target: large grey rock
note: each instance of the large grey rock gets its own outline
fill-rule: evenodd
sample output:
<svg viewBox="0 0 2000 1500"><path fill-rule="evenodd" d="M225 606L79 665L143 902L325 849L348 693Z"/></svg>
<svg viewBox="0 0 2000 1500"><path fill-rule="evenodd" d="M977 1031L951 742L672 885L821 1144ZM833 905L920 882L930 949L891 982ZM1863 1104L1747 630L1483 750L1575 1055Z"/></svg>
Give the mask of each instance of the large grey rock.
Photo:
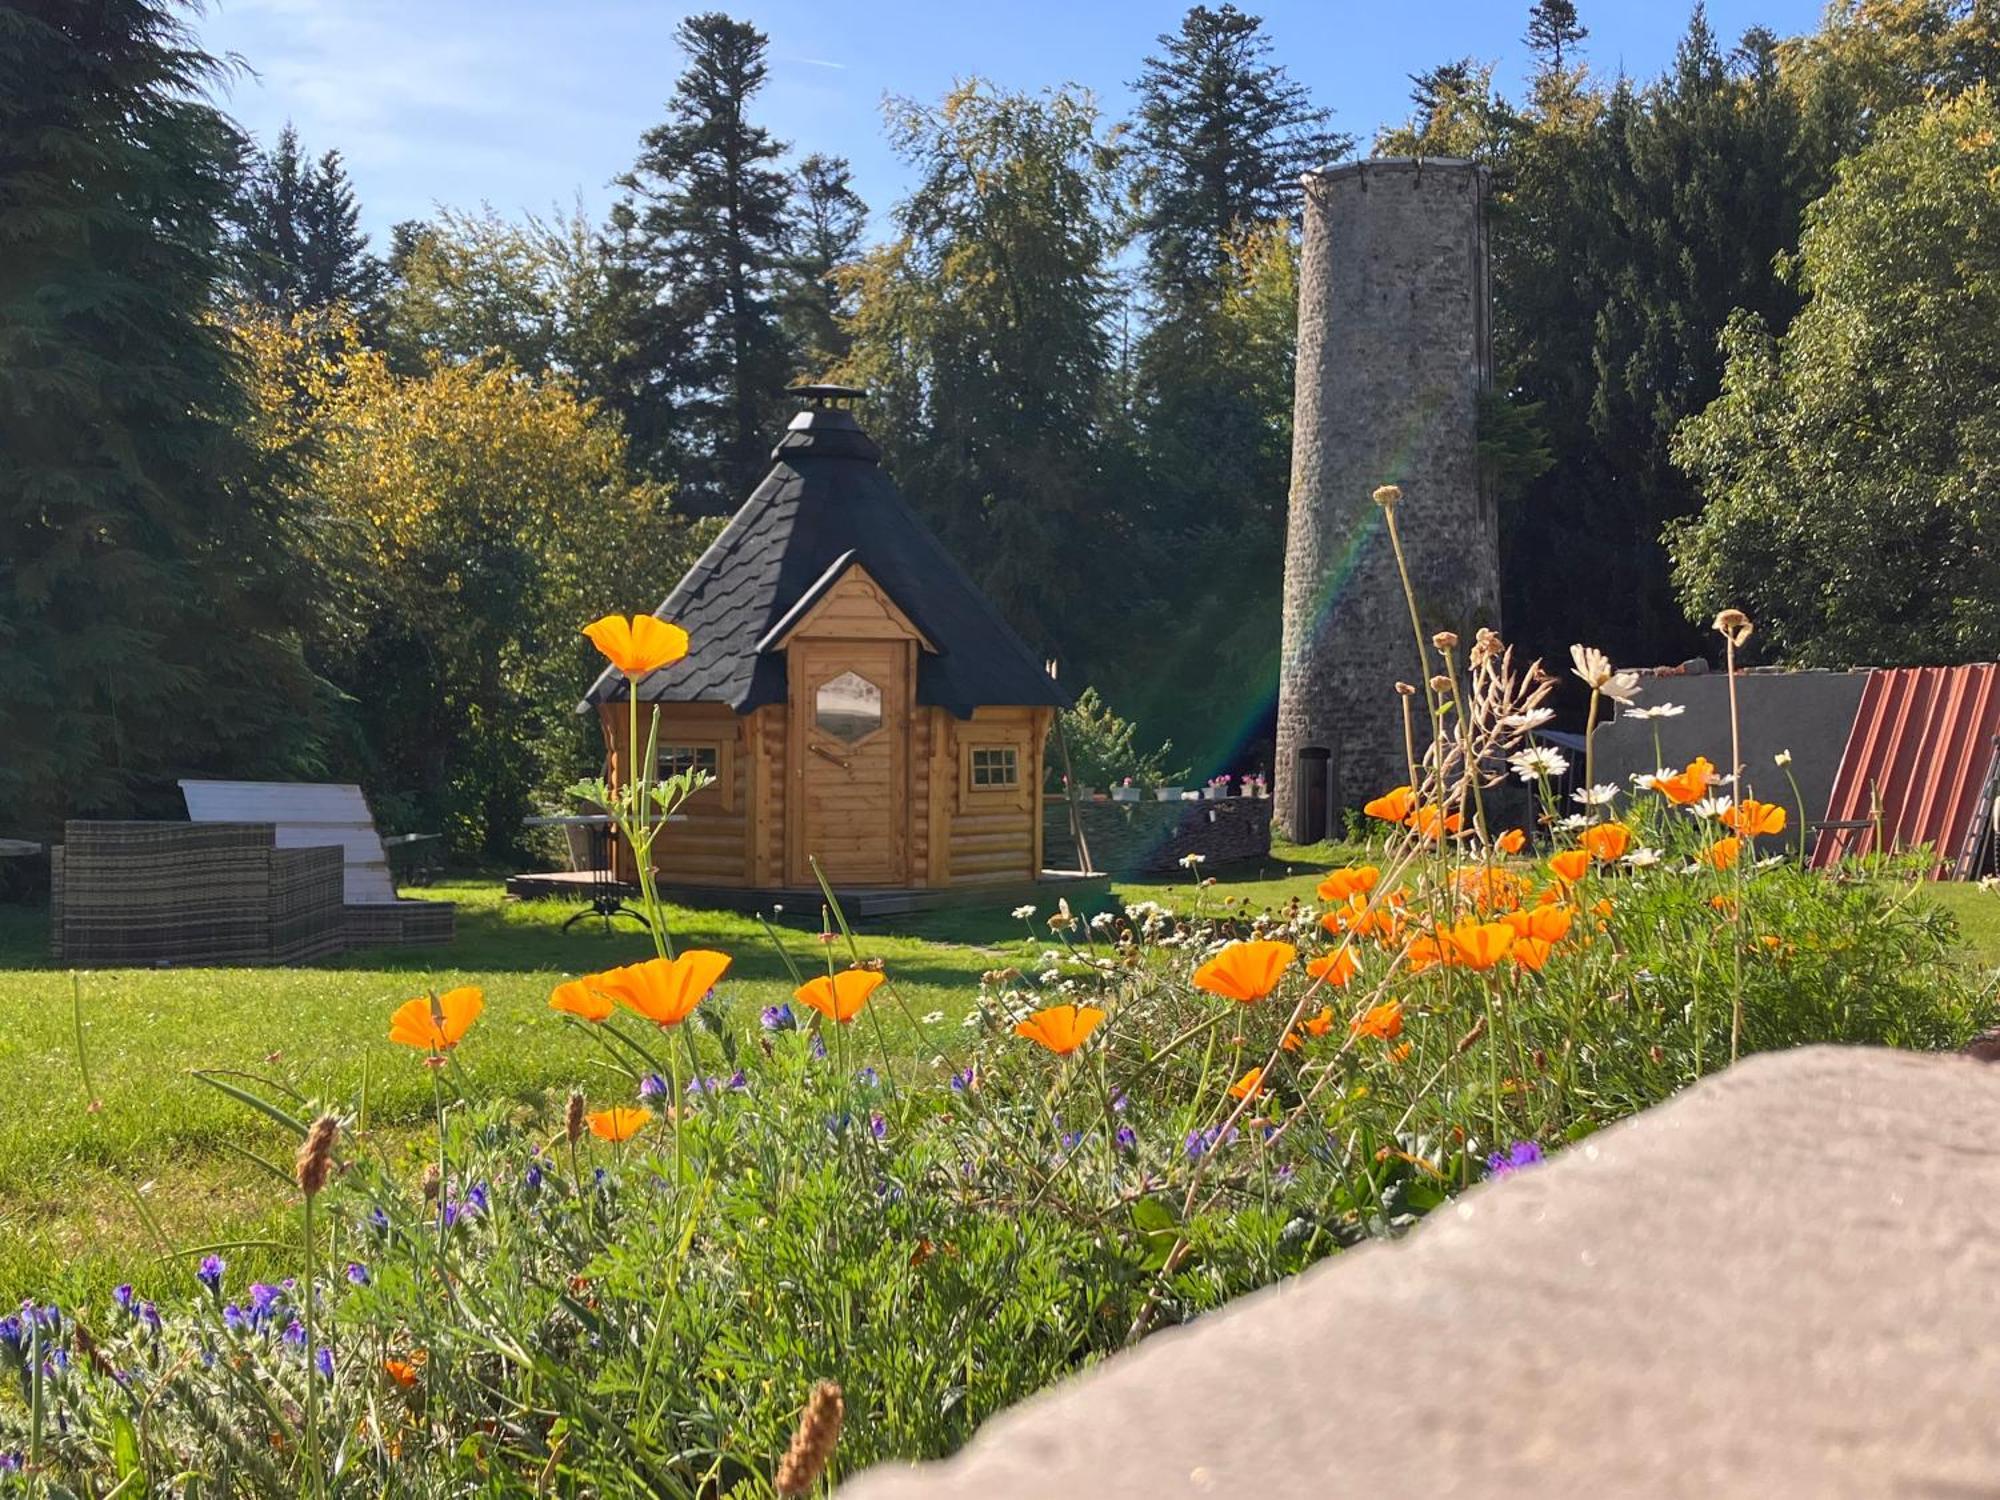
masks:
<svg viewBox="0 0 2000 1500"><path fill-rule="evenodd" d="M1186 1328L1168 1332L992 1422L957 1459L918 1470L878 1469L840 1491L845 1500L957 1497L1363 1496L1704 1497L2000 1497L2000 1070L1962 1058L1820 1048L1753 1058L1658 1109L1601 1133L1536 1169L1478 1187L1436 1213L1401 1244L1367 1246Z"/></svg>

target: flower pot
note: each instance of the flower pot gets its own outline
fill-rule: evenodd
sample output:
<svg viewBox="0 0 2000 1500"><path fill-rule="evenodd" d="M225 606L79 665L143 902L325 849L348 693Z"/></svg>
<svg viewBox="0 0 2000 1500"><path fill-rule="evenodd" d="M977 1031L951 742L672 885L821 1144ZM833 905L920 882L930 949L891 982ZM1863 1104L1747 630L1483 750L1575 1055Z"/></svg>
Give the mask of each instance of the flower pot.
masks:
<svg viewBox="0 0 2000 1500"><path fill-rule="evenodd" d="M1221 800L1228 794L1226 785L1209 784L1203 788L1201 794L1205 800Z"/></svg>
<svg viewBox="0 0 2000 1500"><path fill-rule="evenodd" d="M1182 793L1182 788L1176 787L1160 787L1155 789L1156 799L1161 802L1168 802L1180 800Z"/></svg>
<svg viewBox="0 0 2000 1500"><path fill-rule="evenodd" d="M1113 787L1112 792L1112 797L1115 802L1124 803L1136 803L1140 795L1138 787Z"/></svg>

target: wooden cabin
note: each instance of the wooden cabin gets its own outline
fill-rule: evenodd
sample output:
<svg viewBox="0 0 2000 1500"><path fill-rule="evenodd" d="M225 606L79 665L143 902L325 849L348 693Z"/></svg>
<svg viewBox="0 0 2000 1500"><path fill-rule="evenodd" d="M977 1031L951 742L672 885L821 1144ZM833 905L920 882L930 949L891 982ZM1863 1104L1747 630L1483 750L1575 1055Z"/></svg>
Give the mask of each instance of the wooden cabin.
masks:
<svg viewBox="0 0 2000 1500"><path fill-rule="evenodd" d="M813 856L836 886L924 888L1033 881L1041 874L1043 750L1053 713L1068 700L1037 660L903 500L850 407L862 391L820 385L795 391L808 401L774 451L774 468L655 613L689 632L689 655L638 683L640 745L657 714L660 773L698 765L716 778L654 846L658 877L668 885L783 890L811 887ZM600 717L614 785L627 775L630 708L625 679L607 670L580 707Z"/></svg>

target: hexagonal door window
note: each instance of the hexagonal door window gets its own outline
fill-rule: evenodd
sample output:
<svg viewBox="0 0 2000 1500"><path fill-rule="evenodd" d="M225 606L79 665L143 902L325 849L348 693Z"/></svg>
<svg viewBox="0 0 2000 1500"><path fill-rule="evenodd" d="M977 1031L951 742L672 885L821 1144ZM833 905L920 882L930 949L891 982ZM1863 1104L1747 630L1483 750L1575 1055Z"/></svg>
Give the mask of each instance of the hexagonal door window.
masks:
<svg viewBox="0 0 2000 1500"><path fill-rule="evenodd" d="M848 744L856 743L881 727L883 719L882 692L879 687L852 671L845 671L818 687L815 699L815 723L818 729Z"/></svg>

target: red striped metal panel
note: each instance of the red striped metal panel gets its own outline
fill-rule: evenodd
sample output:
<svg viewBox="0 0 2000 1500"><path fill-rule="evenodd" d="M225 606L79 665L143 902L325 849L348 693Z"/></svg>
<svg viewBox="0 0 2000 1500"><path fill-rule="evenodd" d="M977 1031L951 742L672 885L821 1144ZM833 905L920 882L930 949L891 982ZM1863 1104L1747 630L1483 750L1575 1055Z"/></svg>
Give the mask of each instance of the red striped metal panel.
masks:
<svg viewBox="0 0 2000 1500"><path fill-rule="evenodd" d="M1867 822L1866 829L1822 830L1815 844L1812 863L1823 867L1842 855L1874 850L1878 825L1891 850L1927 844L1936 852L1933 876L1951 875L1966 842L1993 761L1996 736L2000 736L2000 663L1956 667L1877 670L1868 676L1826 814L1827 822Z"/></svg>

